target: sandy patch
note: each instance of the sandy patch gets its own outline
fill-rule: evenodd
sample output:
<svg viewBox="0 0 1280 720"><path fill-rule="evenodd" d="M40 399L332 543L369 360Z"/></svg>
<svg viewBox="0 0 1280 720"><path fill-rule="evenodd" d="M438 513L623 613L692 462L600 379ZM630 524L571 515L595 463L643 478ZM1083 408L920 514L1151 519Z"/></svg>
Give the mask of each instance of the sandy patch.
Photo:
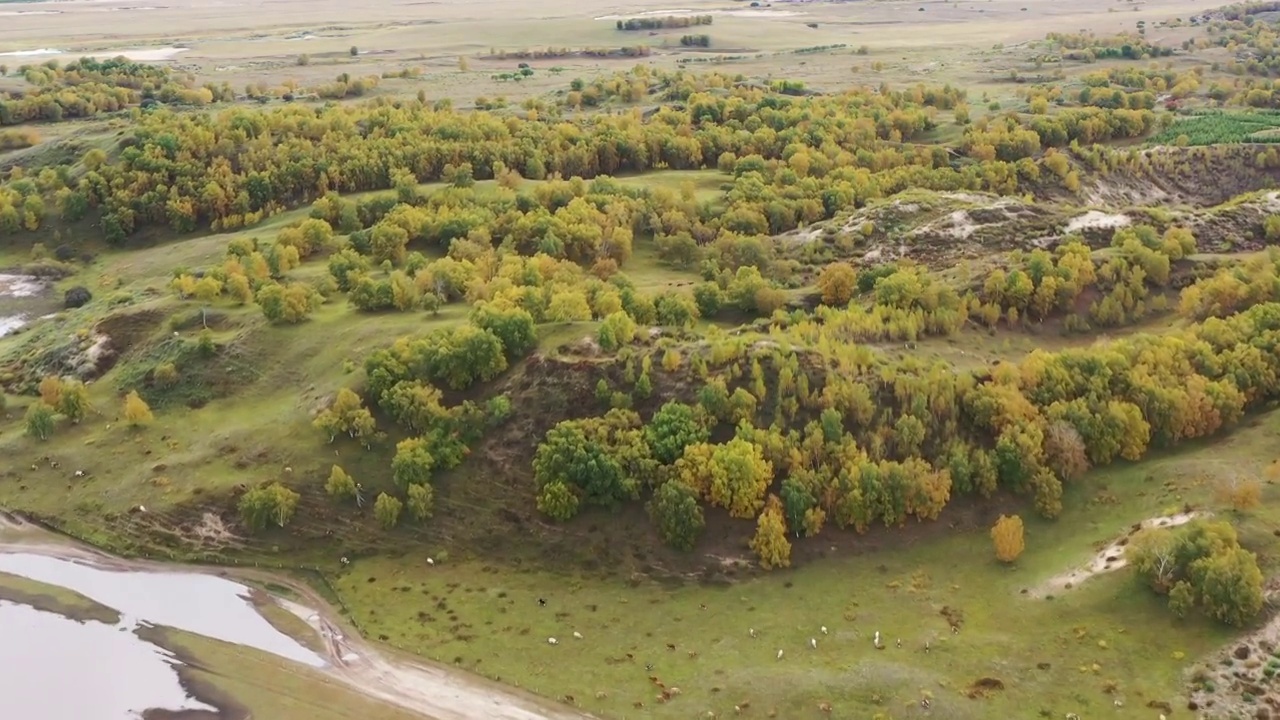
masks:
<svg viewBox="0 0 1280 720"><path fill-rule="evenodd" d="M1091 210L1069 221L1066 227L1066 233L1073 233L1088 229L1107 229L1124 227L1131 224L1130 218L1122 214L1110 214L1095 210Z"/></svg>
<svg viewBox="0 0 1280 720"><path fill-rule="evenodd" d="M1118 570L1126 566L1125 549L1132 537L1140 530L1154 528L1173 528L1187 523L1194 519L1208 514L1199 512L1189 512L1168 516L1164 516L1147 519L1136 525L1114 540L1096 554L1087 565L1053 576L1029 592L1030 596L1040 598L1066 591L1093 577Z"/></svg>
<svg viewBox="0 0 1280 720"><path fill-rule="evenodd" d="M32 56L55 55L63 54L62 50L47 48L39 48L41 49L14 51L0 53L0 57L27 57Z"/></svg>

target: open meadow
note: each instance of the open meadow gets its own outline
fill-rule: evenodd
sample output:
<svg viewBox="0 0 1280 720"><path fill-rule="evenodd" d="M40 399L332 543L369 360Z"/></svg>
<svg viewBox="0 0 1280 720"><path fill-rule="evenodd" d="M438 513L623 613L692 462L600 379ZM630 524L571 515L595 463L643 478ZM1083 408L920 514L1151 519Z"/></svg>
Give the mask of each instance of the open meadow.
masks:
<svg viewBox="0 0 1280 720"><path fill-rule="evenodd" d="M1280 132L1280 2L1216 6L1183 0L750 2L602 5L509 2L239 3L0 0L0 454L0 508L124 556L270 569L311 585L369 642L539 695L559 712L606 718L1280 718L1280 594ZM214 686L220 717L313 718L308 679L209 638L156 631L205 663L183 680ZM1 576L0 600L95 612L17 577ZM364 701L344 694L332 717L360 716ZM235 663L262 665L262 676L225 670Z"/></svg>

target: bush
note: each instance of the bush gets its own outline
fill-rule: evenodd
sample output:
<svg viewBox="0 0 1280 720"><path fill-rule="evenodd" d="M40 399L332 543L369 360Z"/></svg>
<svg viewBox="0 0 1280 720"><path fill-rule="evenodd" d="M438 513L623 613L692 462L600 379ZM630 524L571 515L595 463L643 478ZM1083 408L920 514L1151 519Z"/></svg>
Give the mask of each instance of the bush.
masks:
<svg viewBox="0 0 1280 720"><path fill-rule="evenodd" d="M64 296L64 308L80 308L92 300L92 294L88 289L82 286L77 286L67 290Z"/></svg>

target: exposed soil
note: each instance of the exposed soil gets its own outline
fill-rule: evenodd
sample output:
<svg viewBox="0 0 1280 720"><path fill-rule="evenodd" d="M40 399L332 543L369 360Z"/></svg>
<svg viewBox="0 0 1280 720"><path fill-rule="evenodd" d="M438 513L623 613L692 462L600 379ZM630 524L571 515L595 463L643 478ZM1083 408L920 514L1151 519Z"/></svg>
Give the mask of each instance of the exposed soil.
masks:
<svg viewBox="0 0 1280 720"><path fill-rule="evenodd" d="M1227 646L1206 660L1202 666L1191 673L1188 708L1198 711L1197 716L1203 718L1280 718L1280 685L1275 680L1280 674L1280 616L1275 616L1257 631ZM1274 600L1276 589L1273 585L1268 594Z"/></svg>

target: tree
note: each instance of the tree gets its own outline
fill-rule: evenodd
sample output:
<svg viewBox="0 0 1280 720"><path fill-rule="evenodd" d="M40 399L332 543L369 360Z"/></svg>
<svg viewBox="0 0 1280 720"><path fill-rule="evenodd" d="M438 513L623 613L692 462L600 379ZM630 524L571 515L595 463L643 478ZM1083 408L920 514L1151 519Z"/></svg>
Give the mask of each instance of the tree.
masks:
<svg viewBox="0 0 1280 720"><path fill-rule="evenodd" d="M354 500L357 495L357 486L355 481L344 469L337 465L333 465L331 473L325 486L326 492L331 496L340 500Z"/></svg>
<svg viewBox="0 0 1280 720"><path fill-rule="evenodd" d="M1263 588L1263 577L1253 554L1239 547L1235 547L1224 552L1212 554L1193 563L1190 569L1190 574L1198 590L1206 612L1213 617L1226 623L1237 626L1244 626L1261 610L1264 601Z"/></svg>
<svg viewBox="0 0 1280 720"><path fill-rule="evenodd" d="M656 460L663 464L672 464L682 456L686 447L695 444L705 442L709 436L709 431L700 413L692 406L674 401L670 401L662 406L653 416L645 429L645 437Z"/></svg>
<svg viewBox="0 0 1280 720"><path fill-rule="evenodd" d="M668 481L658 488L647 507L650 518L656 527L660 538L671 547L687 552L692 550L705 527L703 512L694 490L683 483L672 481Z"/></svg>
<svg viewBox="0 0 1280 720"><path fill-rule="evenodd" d="M1012 563L1021 555L1025 547L1023 522L1018 515L1009 516L1001 515L991 530L991 535L995 550L996 557L1000 562Z"/></svg>
<svg viewBox="0 0 1280 720"><path fill-rule="evenodd" d="M756 514L764 503L764 496L773 478L773 466L764 456L761 447L741 438L734 438L726 443L716 445L704 443L687 446L682 457L675 464L676 478L695 489L711 504L727 509L732 517L749 518Z"/></svg>
<svg viewBox="0 0 1280 720"><path fill-rule="evenodd" d="M501 341L505 355L508 360L515 360L531 352L537 345L537 335L533 317L528 311L517 307L501 309L489 303L476 306L471 315L471 322L476 326L493 334Z"/></svg>
<svg viewBox="0 0 1280 720"><path fill-rule="evenodd" d="M1216 491L1220 501L1228 505L1238 513L1243 513L1258 507L1261 503L1261 485L1256 479L1250 479L1229 478L1221 481Z"/></svg>
<svg viewBox="0 0 1280 720"><path fill-rule="evenodd" d="M543 486L538 492L536 499L537 509L551 518L562 522L570 519L577 514L579 507L579 501L577 496L564 482L554 481Z"/></svg>
<svg viewBox="0 0 1280 720"><path fill-rule="evenodd" d="M765 509L757 519L757 530L750 543L750 547L756 554L763 569L769 570L774 568L790 566L791 545L786 535L787 529L780 502L775 496L771 496Z"/></svg>
<svg viewBox="0 0 1280 720"><path fill-rule="evenodd" d="M153 414L149 406L138 394L136 390L128 392L124 401L124 417L131 427L141 427L150 424L154 419Z"/></svg>
<svg viewBox="0 0 1280 720"><path fill-rule="evenodd" d="M284 528L293 516L300 498L299 494L276 482L266 486L259 486L246 491L239 500L238 507L242 520L251 531L263 531L270 523Z"/></svg>
<svg viewBox="0 0 1280 720"><path fill-rule="evenodd" d="M383 528L388 530L392 529L397 525L403 506L402 501L397 498L386 493L380 493L374 504L374 515L376 519Z"/></svg>
<svg viewBox="0 0 1280 720"><path fill-rule="evenodd" d="M54 410L42 402L29 404L25 417L25 424L26 434L45 441L54 430L55 423Z"/></svg>
<svg viewBox="0 0 1280 720"><path fill-rule="evenodd" d="M832 306L843 306L849 302L857 288L857 274L852 265L846 262L837 262L826 265L819 275L817 283L822 295L823 303Z"/></svg>
<svg viewBox="0 0 1280 720"><path fill-rule="evenodd" d="M334 441L339 433L347 433L349 437L363 439L373 435L376 430L376 424L373 416L356 393L347 388L342 388L338 392L332 405L320 413L313 422L314 426L328 434L330 444Z"/></svg>
<svg viewBox="0 0 1280 720"><path fill-rule="evenodd" d="M431 473L435 466L435 460L429 452L426 440L422 438L410 438L398 443L392 463L393 478L398 486L404 489L414 485L424 485L430 482Z"/></svg>
<svg viewBox="0 0 1280 720"><path fill-rule="evenodd" d="M89 401L87 389L84 384L78 381L66 381L63 386L56 408L57 412L69 419L73 423L79 423L85 416L89 408Z"/></svg>
<svg viewBox="0 0 1280 720"><path fill-rule="evenodd" d="M416 520L420 522L424 521L432 516L433 512L434 495L433 488L428 484L415 484L409 486L407 492L407 506L411 516Z"/></svg>

